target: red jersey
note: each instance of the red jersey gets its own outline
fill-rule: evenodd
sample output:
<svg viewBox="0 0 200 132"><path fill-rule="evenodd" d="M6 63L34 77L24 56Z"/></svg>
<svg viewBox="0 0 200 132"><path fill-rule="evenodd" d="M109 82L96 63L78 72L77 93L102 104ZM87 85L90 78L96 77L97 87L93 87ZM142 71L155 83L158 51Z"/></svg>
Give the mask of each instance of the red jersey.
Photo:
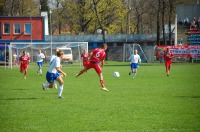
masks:
<svg viewBox="0 0 200 132"><path fill-rule="evenodd" d="M88 60L88 53L82 53L81 56L83 58L83 62L87 62Z"/></svg>
<svg viewBox="0 0 200 132"><path fill-rule="evenodd" d="M98 63L106 58L106 54L104 50L100 48L94 48L96 49L92 50L92 55L90 59L90 62L93 62Z"/></svg>
<svg viewBox="0 0 200 132"><path fill-rule="evenodd" d="M20 56L19 60L20 60L22 65L28 65L28 61L30 60L30 57L26 55L24 56Z"/></svg>
<svg viewBox="0 0 200 132"><path fill-rule="evenodd" d="M165 64L166 66L170 66L172 62L172 57L173 59L174 55L172 52L165 52L164 56L165 60Z"/></svg>

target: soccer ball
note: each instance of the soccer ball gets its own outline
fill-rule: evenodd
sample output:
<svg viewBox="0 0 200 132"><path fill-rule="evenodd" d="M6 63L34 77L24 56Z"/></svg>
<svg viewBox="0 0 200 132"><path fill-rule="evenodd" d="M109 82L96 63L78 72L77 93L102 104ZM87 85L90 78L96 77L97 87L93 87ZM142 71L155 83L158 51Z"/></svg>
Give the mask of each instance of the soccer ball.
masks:
<svg viewBox="0 0 200 132"><path fill-rule="evenodd" d="M115 71L113 74L114 77L120 77L120 76L119 72Z"/></svg>

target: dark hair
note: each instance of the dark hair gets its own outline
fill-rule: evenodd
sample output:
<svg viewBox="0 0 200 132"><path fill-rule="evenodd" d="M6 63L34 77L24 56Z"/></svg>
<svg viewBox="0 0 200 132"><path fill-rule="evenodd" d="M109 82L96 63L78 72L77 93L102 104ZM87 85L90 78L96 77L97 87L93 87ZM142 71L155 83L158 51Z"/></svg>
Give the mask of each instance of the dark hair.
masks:
<svg viewBox="0 0 200 132"><path fill-rule="evenodd" d="M107 49L107 44L105 43L101 45L101 49Z"/></svg>
<svg viewBox="0 0 200 132"><path fill-rule="evenodd" d="M61 50L60 49L57 53L58 58L59 57L65 53Z"/></svg>

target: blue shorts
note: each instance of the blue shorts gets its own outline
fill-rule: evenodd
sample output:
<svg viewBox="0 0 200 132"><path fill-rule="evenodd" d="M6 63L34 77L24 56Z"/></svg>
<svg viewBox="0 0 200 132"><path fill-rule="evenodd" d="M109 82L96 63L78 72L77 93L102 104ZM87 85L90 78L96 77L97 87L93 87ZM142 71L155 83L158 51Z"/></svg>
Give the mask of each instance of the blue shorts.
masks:
<svg viewBox="0 0 200 132"><path fill-rule="evenodd" d="M138 63L131 63L131 70L136 69L138 69Z"/></svg>
<svg viewBox="0 0 200 132"><path fill-rule="evenodd" d="M46 75L46 79L49 83L53 83L55 79L56 80L60 75L60 73L56 72L58 73L51 73L47 72Z"/></svg>
<svg viewBox="0 0 200 132"><path fill-rule="evenodd" d="M38 67L39 66L42 66L43 64L43 62L37 62Z"/></svg>

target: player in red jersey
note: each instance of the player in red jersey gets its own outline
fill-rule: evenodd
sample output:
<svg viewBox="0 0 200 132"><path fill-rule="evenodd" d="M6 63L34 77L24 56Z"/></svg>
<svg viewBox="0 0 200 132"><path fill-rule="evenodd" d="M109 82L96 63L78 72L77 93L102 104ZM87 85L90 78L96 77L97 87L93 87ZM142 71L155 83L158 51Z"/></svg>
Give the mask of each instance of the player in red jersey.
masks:
<svg viewBox="0 0 200 132"><path fill-rule="evenodd" d="M84 68L88 63L88 53L86 49L84 49L82 54L81 55L81 56L83 63Z"/></svg>
<svg viewBox="0 0 200 132"><path fill-rule="evenodd" d="M172 62L172 57L173 59L174 55L170 50L168 46L164 54L165 61L166 73L168 77L169 75L169 74Z"/></svg>
<svg viewBox="0 0 200 132"><path fill-rule="evenodd" d="M20 72L23 73L24 73L24 79L26 79L28 67L29 61L30 63L30 58L27 54L26 51L23 51L22 56L21 55L19 59L20 63Z"/></svg>
<svg viewBox="0 0 200 132"><path fill-rule="evenodd" d="M105 88L104 81L103 77L102 70L101 68L103 68L104 64L104 59L105 61L106 55L105 51L107 48L107 44L104 43L101 47L102 48L95 48L94 51L93 49L89 55L89 63L87 64L86 65L84 69L79 72L76 76L77 77L81 75L81 74L85 72L91 68L94 68L96 72L99 76L101 87L102 85L102 90L106 91L110 91L109 90ZM101 66L100 65L99 63L101 63Z"/></svg>

